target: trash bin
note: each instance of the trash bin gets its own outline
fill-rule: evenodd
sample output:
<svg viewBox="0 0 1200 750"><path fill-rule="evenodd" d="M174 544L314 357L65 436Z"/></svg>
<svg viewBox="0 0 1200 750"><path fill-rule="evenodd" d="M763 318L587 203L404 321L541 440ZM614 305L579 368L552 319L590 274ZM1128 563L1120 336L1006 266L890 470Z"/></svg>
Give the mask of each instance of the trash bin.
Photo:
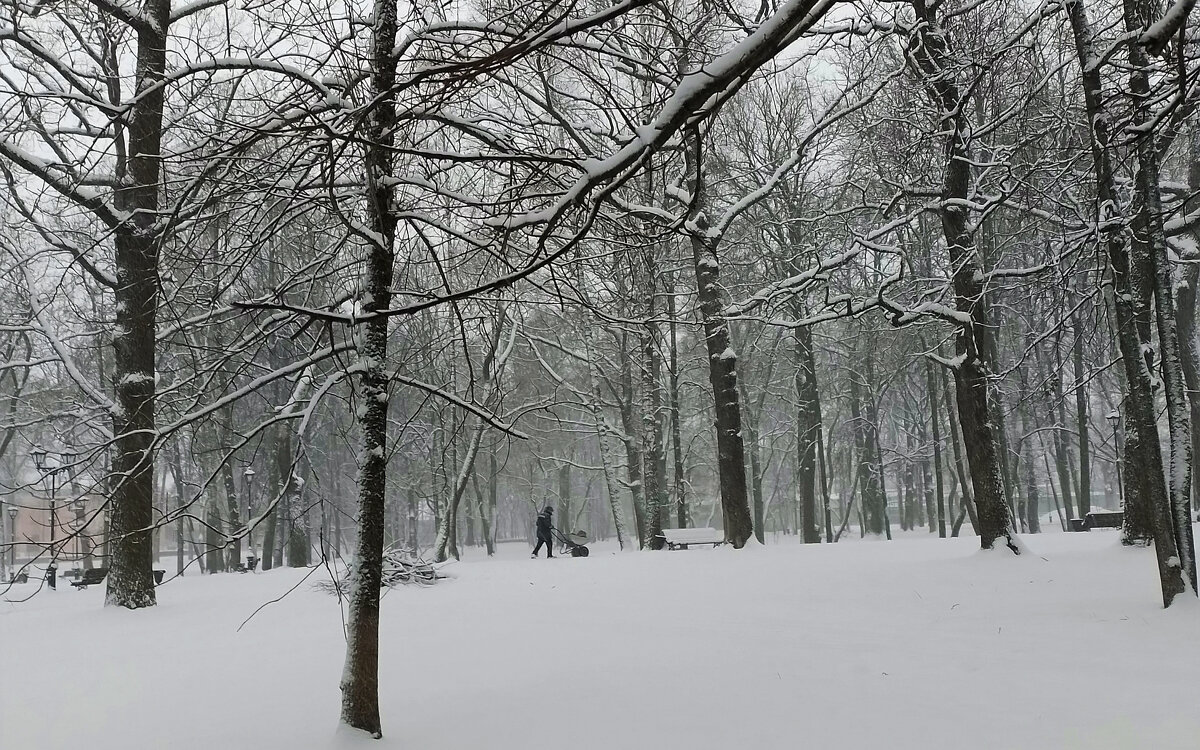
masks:
<svg viewBox="0 0 1200 750"><path fill-rule="evenodd" d="M45 580L51 589L56 590L56 579L57 569L55 565L51 565L46 569Z"/></svg>

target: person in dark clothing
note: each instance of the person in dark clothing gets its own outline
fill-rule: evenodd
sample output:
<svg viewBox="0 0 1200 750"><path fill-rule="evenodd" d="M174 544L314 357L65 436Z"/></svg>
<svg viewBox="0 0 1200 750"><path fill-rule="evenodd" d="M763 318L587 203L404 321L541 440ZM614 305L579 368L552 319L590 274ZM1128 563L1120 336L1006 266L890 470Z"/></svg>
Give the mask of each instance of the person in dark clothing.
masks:
<svg viewBox="0 0 1200 750"><path fill-rule="evenodd" d="M552 522L553 508L546 506L537 517L536 522L536 536L537 542L530 558L536 559L544 543L545 544L547 553L547 558L553 558Z"/></svg>

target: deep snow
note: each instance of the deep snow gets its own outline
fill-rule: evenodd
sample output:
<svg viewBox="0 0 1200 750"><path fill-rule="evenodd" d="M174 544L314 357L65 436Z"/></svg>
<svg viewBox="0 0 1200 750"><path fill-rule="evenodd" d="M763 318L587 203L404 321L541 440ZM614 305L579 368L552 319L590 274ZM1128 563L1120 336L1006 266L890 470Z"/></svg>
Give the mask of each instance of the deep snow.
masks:
<svg viewBox="0 0 1200 750"><path fill-rule="evenodd" d="M525 545L505 545L497 559L471 558L450 568L456 577L434 587L394 589L383 602L381 686L385 740L349 743L379 748L443 749L838 748L1200 748L1196 674L1200 674L1200 605L1161 610L1152 551L1122 549L1114 532L1023 536L1031 554L980 553L974 538L940 540L914 535L896 541L807 546L787 542L745 550L615 553L600 544L589 559L530 560ZM159 588L159 607L141 613L103 608L103 587L42 593L25 603L0 603L0 749L314 750L347 744L334 738L343 652L337 600L310 587L320 572L238 628L259 606L291 590L307 570L202 577L192 572Z"/></svg>

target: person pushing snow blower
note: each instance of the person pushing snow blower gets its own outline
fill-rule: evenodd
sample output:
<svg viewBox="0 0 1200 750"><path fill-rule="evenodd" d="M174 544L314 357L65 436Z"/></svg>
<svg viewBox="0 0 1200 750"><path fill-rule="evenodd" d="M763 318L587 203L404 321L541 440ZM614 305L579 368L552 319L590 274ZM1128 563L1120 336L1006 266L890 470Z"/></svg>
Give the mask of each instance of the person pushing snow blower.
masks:
<svg viewBox="0 0 1200 750"><path fill-rule="evenodd" d="M554 527L552 522L553 508L546 506L536 518L536 533L537 543L530 558L536 559L543 544L547 547L547 558L553 558L553 541L556 536L572 557L589 557L589 550L586 545L587 535L581 531L577 531L565 537Z"/></svg>
<svg viewBox="0 0 1200 750"><path fill-rule="evenodd" d="M588 557L588 535L581 532L576 532L567 536L560 534L558 529L554 528L554 509L548 504L538 515L538 543L534 547L530 558L537 559L542 545L546 545L546 559L554 557L554 537L563 543L564 550L570 552L572 557Z"/></svg>
<svg viewBox="0 0 1200 750"><path fill-rule="evenodd" d="M544 543L545 544L547 553L547 558L553 558L553 539L552 535L553 529L552 519L553 511L552 507L546 506L537 517L536 522L536 543L531 558L536 559Z"/></svg>

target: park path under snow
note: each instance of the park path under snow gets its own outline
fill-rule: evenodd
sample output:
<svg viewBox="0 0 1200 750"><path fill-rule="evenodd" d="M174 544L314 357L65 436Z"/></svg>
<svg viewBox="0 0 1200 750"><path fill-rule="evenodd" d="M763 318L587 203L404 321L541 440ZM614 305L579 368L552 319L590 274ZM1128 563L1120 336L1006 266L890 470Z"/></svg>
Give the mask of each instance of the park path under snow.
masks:
<svg viewBox="0 0 1200 750"><path fill-rule="evenodd" d="M891 542L804 546L788 542L749 549L617 554L599 544L588 559L529 560L522 545L504 545L496 560L473 559L450 567L456 578L432 587L390 591L383 602L381 689L385 738L381 743L334 739L343 644L337 600L310 587L320 572L236 630L258 607L294 587L306 571L183 577L163 585L154 611L132 612L103 608L103 587L42 593L24 603L0 603L0 747L4 750L214 750L306 750L344 745L429 750L724 748L1022 748L1189 748L1199 747L1200 605L1161 610L1152 551L1120 548L1116 533L1023 536L1031 554L980 553L973 538L938 540L916 535ZM33 590L16 586L9 597Z"/></svg>

